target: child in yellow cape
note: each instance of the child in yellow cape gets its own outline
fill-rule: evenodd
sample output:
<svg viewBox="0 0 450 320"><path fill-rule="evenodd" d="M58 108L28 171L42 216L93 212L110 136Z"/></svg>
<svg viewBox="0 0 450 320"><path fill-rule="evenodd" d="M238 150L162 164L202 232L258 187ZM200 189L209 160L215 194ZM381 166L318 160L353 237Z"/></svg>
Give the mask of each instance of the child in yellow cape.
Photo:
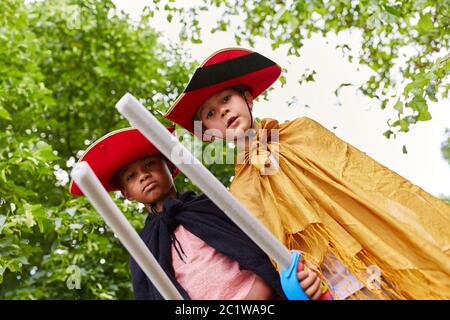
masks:
<svg viewBox="0 0 450 320"><path fill-rule="evenodd" d="M289 248L303 251L307 258L319 265L335 289L338 298L403 299L450 299L450 205L429 194L344 141L312 119L303 117L281 124L273 119L254 120L252 116L253 100L277 80L281 72L280 66L264 56L246 49L231 48L217 51L198 67L186 88L166 114L166 118L194 133L194 120L201 120L201 138L219 137L247 143L245 149L238 157L230 190L246 207L270 229L273 234Z"/></svg>

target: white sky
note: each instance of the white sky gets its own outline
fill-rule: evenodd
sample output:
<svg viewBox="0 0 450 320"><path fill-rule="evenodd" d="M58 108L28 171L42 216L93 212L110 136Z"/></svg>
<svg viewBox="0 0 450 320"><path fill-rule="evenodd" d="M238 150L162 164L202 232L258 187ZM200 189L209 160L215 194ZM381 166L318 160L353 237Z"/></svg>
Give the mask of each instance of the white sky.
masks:
<svg viewBox="0 0 450 320"><path fill-rule="evenodd" d="M450 99L429 105L433 117L431 121L417 124L409 133L398 136L396 140L387 139L381 134L388 129L387 122L389 118L395 119L395 114L390 109L382 111L374 101L356 92L356 88L372 75L371 70L356 63L350 64L335 47L338 44L348 43L356 53L361 44L358 34L346 33L327 40L321 37L313 37L306 41L299 58L286 56L286 46L273 51L267 39L258 38L252 48L247 45L242 46L258 52L273 60L288 71L286 75L287 85L281 88L279 81L269 96L269 101L260 100L255 104L254 115L259 118L270 117L283 121L302 116L308 116L316 120L343 139L366 153L382 164L398 173L425 190L435 195L450 194L450 166L442 157L440 148L445 128L450 126ZM200 63L217 50L229 47L237 47L234 37L234 28L230 26L228 32L206 33L222 13L213 6L210 11L200 16L200 25L203 31L202 44L198 45L187 43L182 46ZM162 13L153 19L153 27L162 33L162 41L177 42L181 25L174 20L169 24L165 19L165 15ZM128 13L137 20L143 7L152 3L147 0L113 0L117 7ZM317 71L316 82L299 85L297 81L306 68ZM352 83L356 86L342 88L338 99L333 92L341 83ZM287 103L294 96L298 97L298 105L289 107ZM187 6L200 1L181 1ZM402 145L407 146L408 154L402 154ZM400 84L398 94L405 84ZM336 105L339 99L341 106ZM304 105L311 106L305 109Z"/></svg>

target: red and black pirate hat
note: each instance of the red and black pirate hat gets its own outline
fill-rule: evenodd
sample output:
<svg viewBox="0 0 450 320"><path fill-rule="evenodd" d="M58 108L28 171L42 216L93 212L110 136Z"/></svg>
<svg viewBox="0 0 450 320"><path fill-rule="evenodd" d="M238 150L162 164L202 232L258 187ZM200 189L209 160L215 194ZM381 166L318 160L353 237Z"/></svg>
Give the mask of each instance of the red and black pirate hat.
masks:
<svg viewBox="0 0 450 320"><path fill-rule="evenodd" d="M111 132L102 137L95 142L86 150L84 154L79 160L79 162L84 161L88 163L107 191L113 191L120 190L120 186L118 182L115 178L115 174L121 169L134 161L150 155L162 154L149 140L136 129L132 128L126 128ZM76 184L72 179L69 188L71 194L78 195L84 195ZM177 176L180 170L176 169L173 173L173 177ZM167 128L172 134L175 128Z"/></svg>
<svg viewBox="0 0 450 320"><path fill-rule="evenodd" d="M214 94L222 90L239 85L243 85L249 88L254 99L268 88L277 80L281 73L281 67L271 60L258 53L247 49L235 48L228 48L216 52L203 62L196 70L189 83L185 89L165 115L166 118L182 126L188 130L194 133L193 117L200 106L210 97Z"/></svg>

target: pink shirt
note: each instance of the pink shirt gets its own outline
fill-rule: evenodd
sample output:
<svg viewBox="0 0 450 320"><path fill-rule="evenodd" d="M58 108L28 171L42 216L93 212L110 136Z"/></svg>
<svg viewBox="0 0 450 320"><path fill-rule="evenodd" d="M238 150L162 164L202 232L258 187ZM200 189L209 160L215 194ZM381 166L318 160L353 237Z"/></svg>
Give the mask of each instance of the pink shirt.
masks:
<svg viewBox="0 0 450 320"><path fill-rule="evenodd" d="M176 279L187 292L192 299L197 300L242 300L247 296L255 281L256 276L253 272L241 269L239 263L227 257L214 249L180 225L175 231L175 235L183 250L185 255L178 249L185 262L181 260L173 245L172 248L172 260Z"/></svg>

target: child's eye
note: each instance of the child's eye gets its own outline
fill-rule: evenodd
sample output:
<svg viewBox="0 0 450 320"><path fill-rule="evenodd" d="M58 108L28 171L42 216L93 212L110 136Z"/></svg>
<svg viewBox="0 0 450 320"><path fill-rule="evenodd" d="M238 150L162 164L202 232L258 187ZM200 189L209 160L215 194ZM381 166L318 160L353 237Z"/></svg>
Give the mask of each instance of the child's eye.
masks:
<svg viewBox="0 0 450 320"><path fill-rule="evenodd" d="M232 95L227 95L223 98L223 102L226 103L230 100L231 96Z"/></svg>
<svg viewBox="0 0 450 320"><path fill-rule="evenodd" d="M207 113L206 118L208 119L212 117L214 115L214 111L212 110L211 110Z"/></svg>
<svg viewBox="0 0 450 320"><path fill-rule="evenodd" d="M151 167L153 163L151 162L147 162L145 166L146 169L147 167L147 169Z"/></svg>
<svg viewBox="0 0 450 320"><path fill-rule="evenodd" d="M127 181L128 181L134 178L135 177L135 173L133 172L134 173L130 173L127 177Z"/></svg>

